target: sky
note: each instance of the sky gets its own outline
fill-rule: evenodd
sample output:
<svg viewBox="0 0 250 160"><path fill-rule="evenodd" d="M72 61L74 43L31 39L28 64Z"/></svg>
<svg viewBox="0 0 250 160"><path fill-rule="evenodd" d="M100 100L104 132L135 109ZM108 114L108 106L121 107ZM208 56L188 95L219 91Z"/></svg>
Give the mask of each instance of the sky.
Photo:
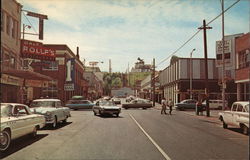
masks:
<svg viewBox="0 0 250 160"><path fill-rule="evenodd" d="M190 53L194 48L193 57L202 58L204 57L203 31L202 30L189 42L177 52L175 51L180 47L199 30L202 25L204 19L208 23L221 13L221 0L16 0L23 5L23 10L26 10L47 15L49 19L44 21L44 40L39 40L38 36L30 35L25 35L25 39L37 41L47 44L66 44L75 54L77 46L79 47L80 58L87 66L90 62L97 61L101 71L109 71L109 59L111 59L112 72L126 72L128 68L133 67L138 57L144 60L146 64L152 64L155 57L156 70L162 70L168 66L170 59L173 54L180 57L190 57ZM228 35L249 32L250 8L250 0L241 0L225 13L225 35ZM213 28L207 31L207 46L209 58L215 58L216 52L215 47L216 41L222 39L222 23L221 16L208 25ZM38 19L30 16L24 16L26 12L22 13L22 23L29 25L33 25L31 29L26 28L25 32L38 33ZM238 0L224 0L224 8L226 9Z"/></svg>

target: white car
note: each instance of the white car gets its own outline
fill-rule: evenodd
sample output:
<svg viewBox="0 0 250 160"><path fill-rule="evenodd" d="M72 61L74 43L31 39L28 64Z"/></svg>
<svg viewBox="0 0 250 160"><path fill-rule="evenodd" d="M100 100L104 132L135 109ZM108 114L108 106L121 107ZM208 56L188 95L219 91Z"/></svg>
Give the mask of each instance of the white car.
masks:
<svg viewBox="0 0 250 160"><path fill-rule="evenodd" d="M246 134L250 133L249 132L249 102L247 101L237 101L239 102L234 102L232 105L231 110L220 112L219 113L219 118L223 123L223 128L227 128L228 126L229 125L236 126L241 128L243 133Z"/></svg>
<svg viewBox="0 0 250 160"><path fill-rule="evenodd" d="M28 134L30 134L34 137L37 133L37 130L45 126L45 120L44 116L36 114L33 114L30 110L28 106L22 104L12 103L1 103L1 113L1 122L0 129L1 127L0 138L0 150L1 152L6 151L9 147L12 140Z"/></svg>
<svg viewBox="0 0 250 160"><path fill-rule="evenodd" d="M34 99L30 105L31 111L34 113L44 115L46 120L46 124L50 125L54 128L56 128L58 123L61 122L66 123L68 118L71 117L70 110L68 107L64 107L59 99L36 99L35 101Z"/></svg>
<svg viewBox="0 0 250 160"><path fill-rule="evenodd" d="M221 100L211 100L213 99L209 100L209 108L212 109L220 109L221 110L223 105L223 101ZM206 101L203 101L202 105L205 106L206 106ZM228 104L227 101L225 101L225 105L227 108Z"/></svg>
<svg viewBox="0 0 250 160"><path fill-rule="evenodd" d="M93 106L93 110L94 114L95 115L99 114L101 116L105 114L109 114L111 115L115 114L118 118L121 111L121 107L115 105L114 102L110 101L108 101L102 100L104 101L100 101L96 102L96 104L97 105Z"/></svg>

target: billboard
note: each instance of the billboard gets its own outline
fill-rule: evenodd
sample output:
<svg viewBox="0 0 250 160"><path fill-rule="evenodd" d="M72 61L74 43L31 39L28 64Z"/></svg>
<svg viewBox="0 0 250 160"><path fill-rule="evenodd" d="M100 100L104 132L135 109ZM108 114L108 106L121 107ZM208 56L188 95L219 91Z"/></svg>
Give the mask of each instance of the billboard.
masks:
<svg viewBox="0 0 250 160"><path fill-rule="evenodd" d="M232 57L233 52L232 51L232 47L231 40L225 40L224 43L224 57L225 65L230 65ZM222 60L223 50L222 41L216 41L216 67L222 66L223 61Z"/></svg>
<svg viewBox="0 0 250 160"><path fill-rule="evenodd" d="M38 59L42 60L51 61L55 61L55 49L44 47L42 43L28 40L21 40L21 56L24 58Z"/></svg>

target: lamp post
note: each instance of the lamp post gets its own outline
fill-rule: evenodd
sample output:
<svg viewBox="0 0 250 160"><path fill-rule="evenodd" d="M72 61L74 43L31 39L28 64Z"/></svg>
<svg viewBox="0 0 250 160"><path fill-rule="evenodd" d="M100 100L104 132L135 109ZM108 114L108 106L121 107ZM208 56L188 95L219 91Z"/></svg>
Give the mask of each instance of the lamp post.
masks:
<svg viewBox="0 0 250 160"><path fill-rule="evenodd" d="M28 25L23 24L23 38L24 40L25 29L27 26L30 30L31 27L32 26Z"/></svg>
<svg viewBox="0 0 250 160"><path fill-rule="evenodd" d="M191 51L190 56L190 99L193 99L192 92L192 76L193 72L192 74L193 69L192 62L192 54L195 50L195 48Z"/></svg>

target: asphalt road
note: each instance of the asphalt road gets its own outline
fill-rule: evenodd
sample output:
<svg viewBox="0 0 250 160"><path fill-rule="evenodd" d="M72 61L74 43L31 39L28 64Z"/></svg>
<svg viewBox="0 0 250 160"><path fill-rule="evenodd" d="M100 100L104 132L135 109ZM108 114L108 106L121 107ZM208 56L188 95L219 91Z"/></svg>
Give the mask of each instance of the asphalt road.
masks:
<svg viewBox="0 0 250 160"><path fill-rule="evenodd" d="M119 118L107 116L103 117L98 116L94 116L93 112L89 110L85 110L71 111L72 117L70 117L66 125L61 125L56 129L44 128L38 132L38 136L34 139L27 137L23 137L16 140L12 143L12 147L8 152L1 155L1 158L8 160L18 159L33 160L56 160L81 160L90 159L101 160L106 159L121 160L125 159L132 160L161 160L165 159L180 160L186 160L221 159L249 159L249 136L243 135L236 129L225 130L220 125L203 120L195 118L182 112L174 112L173 115L161 115L159 110L151 109L146 110L138 109L131 109L127 110L123 110Z"/></svg>

